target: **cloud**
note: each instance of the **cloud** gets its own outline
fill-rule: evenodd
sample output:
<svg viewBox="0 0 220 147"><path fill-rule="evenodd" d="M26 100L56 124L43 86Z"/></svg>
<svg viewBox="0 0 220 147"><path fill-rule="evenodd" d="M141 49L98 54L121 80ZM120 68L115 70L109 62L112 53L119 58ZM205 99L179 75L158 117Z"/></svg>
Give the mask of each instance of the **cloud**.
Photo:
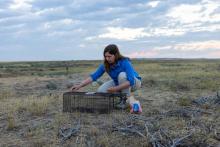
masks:
<svg viewBox="0 0 220 147"><path fill-rule="evenodd" d="M220 7L220 3L216 1L211 1L203 0L202 2L195 4L182 4L172 8L166 15L168 17L172 19L172 21L174 21L179 22L184 24L186 23L205 22L219 22L220 20L220 14L217 13L216 15L215 10Z"/></svg>
<svg viewBox="0 0 220 147"><path fill-rule="evenodd" d="M64 8L62 7L56 7L54 8L47 8L39 10L35 12L34 13L39 16L44 16L48 15L53 14L63 13L64 12Z"/></svg>
<svg viewBox="0 0 220 147"><path fill-rule="evenodd" d="M165 27L161 27L163 28L155 28L150 31L152 32L150 36L180 36L185 34L186 32L187 31L182 28L171 28L167 27L167 28Z"/></svg>
<svg viewBox="0 0 220 147"><path fill-rule="evenodd" d="M127 57L132 58L153 58L158 57L156 56L160 53L156 51L148 50L150 51L145 51L133 52L129 54L126 54Z"/></svg>
<svg viewBox="0 0 220 147"><path fill-rule="evenodd" d="M59 28L61 28L73 25L76 21L72 19L68 18L66 18L64 19L58 20L47 22L44 23L44 29Z"/></svg>
<svg viewBox="0 0 220 147"><path fill-rule="evenodd" d="M151 1L153 2L149 2L148 5L154 8L158 6L157 5L161 2L159 1Z"/></svg>
<svg viewBox="0 0 220 147"><path fill-rule="evenodd" d="M149 36L149 34L145 32L144 33L144 28L126 28L114 27L116 28L112 27L109 27L107 28L108 32L100 35L97 37L102 38L109 38L123 40L133 40L144 37L145 36Z"/></svg>
<svg viewBox="0 0 220 147"><path fill-rule="evenodd" d="M216 51L212 51L208 53L208 56L211 58L219 58L220 56L220 50Z"/></svg>
<svg viewBox="0 0 220 147"><path fill-rule="evenodd" d="M32 0L13 0L13 4L12 2L9 6L9 9L23 11L30 11L32 7L31 1L32 2L34 1Z"/></svg>
<svg viewBox="0 0 220 147"><path fill-rule="evenodd" d="M86 0L67 0L63 1L59 0L0 0L0 47L0 61L3 59L13 60L15 56L19 57L15 59L30 59L31 56L35 59L42 56L47 60L58 58L67 59L86 59L90 58L95 59L100 59L100 49L110 43L114 43L125 48L128 55L133 58L142 57L200 57L204 56L209 57L215 57L211 53L217 52L219 47L220 21L220 3L215 0L175 0L167 1L157 0L153 1L133 0L120 1L116 0L94 0L90 1ZM62 51L62 58L60 53L54 54L54 49ZM45 51L39 52L37 57L36 53L39 49ZM23 56L22 52L28 53ZM87 56L92 54L92 58ZM12 52L18 49L20 49L16 52ZM12 56L12 53L17 54Z"/></svg>
<svg viewBox="0 0 220 147"><path fill-rule="evenodd" d="M205 51L216 50L220 50L220 40L208 40L210 41L194 42L183 43L179 43L172 45L167 46L155 47L156 52L157 51L167 50L171 51L174 50L187 52L196 51Z"/></svg>
<svg viewBox="0 0 220 147"><path fill-rule="evenodd" d="M146 28L148 29L142 28L122 28L118 27L114 28L112 27L108 27L107 30L108 32L98 35L98 37L89 37L86 39L90 40L100 38L106 38L122 40L135 40L146 37L161 36L179 36L184 35L186 31L183 29L173 28L175 29L163 27L159 28Z"/></svg>
<svg viewBox="0 0 220 147"><path fill-rule="evenodd" d="M208 32L215 32L220 30L220 24L212 23L214 24L208 24L198 23L195 23L191 24L186 24L181 26L183 30L184 28L185 32L205 32L203 31Z"/></svg>
<svg viewBox="0 0 220 147"><path fill-rule="evenodd" d="M0 28L0 32L4 33L6 30L9 31L14 31L19 29L23 29L21 28L25 27L25 24L14 24L16 25L4 26Z"/></svg>

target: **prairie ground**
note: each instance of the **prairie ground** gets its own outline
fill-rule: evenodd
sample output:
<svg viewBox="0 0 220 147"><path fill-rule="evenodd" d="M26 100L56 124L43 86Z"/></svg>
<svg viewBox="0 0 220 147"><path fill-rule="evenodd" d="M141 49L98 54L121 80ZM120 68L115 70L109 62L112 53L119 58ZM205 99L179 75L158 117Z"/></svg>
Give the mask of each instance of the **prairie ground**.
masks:
<svg viewBox="0 0 220 147"><path fill-rule="evenodd" d="M69 91L69 86L78 83L96 69L96 67L103 61L62 61L40 62L20 62L0 63L0 146L22 146L20 147L62 146L141 146L220 146L220 60L208 60L204 59L190 60L168 60L151 59L147 60L133 60L132 63L142 78L142 88L134 93L135 98L141 102L144 111L140 115L130 114L128 110L115 110L109 114L85 113L76 112L72 113L63 113L63 93ZM64 138L59 133L60 129L66 130L71 127L77 131L70 137ZM96 91L99 85L95 83L83 88L82 91ZM100 81L106 81L110 78L105 74Z"/></svg>

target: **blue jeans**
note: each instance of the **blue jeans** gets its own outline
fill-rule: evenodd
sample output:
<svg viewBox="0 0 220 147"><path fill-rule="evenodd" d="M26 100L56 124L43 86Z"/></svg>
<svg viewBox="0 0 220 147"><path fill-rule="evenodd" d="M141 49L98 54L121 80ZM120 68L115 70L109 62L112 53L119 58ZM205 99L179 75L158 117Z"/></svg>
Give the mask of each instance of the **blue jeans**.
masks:
<svg viewBox="0 0 220 147"><path fill-rule="evenodd" d="M136 90L141 87L141 81L135 77L135 83L131 88L131 86L125 89L122 89L121 92L127 94L127 96L130 96L131 92L132 90L132 92ZM116 86L113 80L110 80L104 83L98 88L97 92L107 92L107 90L108 88ZM118 77L118 79L119 85L128 81L127 78L127 77L125 72L121 72Z"/></svg>

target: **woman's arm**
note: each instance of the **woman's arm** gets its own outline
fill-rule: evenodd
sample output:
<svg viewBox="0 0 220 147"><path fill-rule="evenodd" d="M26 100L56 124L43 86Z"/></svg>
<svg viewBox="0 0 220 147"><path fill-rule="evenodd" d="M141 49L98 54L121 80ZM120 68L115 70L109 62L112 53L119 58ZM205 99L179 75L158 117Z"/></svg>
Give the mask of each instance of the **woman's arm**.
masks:
<svg viewBox="0 0 220 147"><path fill-rule="evenodd" d="M89 84L93 81L91 77L89 77L87 78L80 83L79 85L75 85L71 87L71 91L76 91L85 86Z"/></svg>
<svg viewBox="0 0 220 147"><path fill-rule="evenodd" d="M94 73L90 74L91 75L80 83L80 84L72 86L71 89L71 91L76 91L85 86L93 82L94 81L95 81L100 77L102 76L105 71L104 66L102 63Z"/></svg>
<svg viewBox="0 0 220 147"><path fill-rule="evenodd" d="M125 82L117 86L112 87L108 88L108 90L106 91L111 92L117 92L127 88L130 86L130 82L128 81Z"/></svg>
<svg viewBox="0 0 220 147"><path fill-rule="evenodd" d="M129 80L130 86L133 86L135 83L135 77L134 79L135 75L135 73L134 75L135 71L130 61L129 60L125 60L123 64L126 74L128 82Z"/></svg>

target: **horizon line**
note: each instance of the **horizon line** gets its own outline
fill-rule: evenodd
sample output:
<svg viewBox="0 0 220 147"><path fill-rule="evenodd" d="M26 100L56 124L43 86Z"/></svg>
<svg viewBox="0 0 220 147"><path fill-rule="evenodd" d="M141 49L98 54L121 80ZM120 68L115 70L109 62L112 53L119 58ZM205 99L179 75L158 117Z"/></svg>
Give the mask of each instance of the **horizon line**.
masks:
<svg viewBox="0 0 220 147"><path fill-rule="evenodd" d="M1 61L0 59L0 63L15 62L54 62L58 61L62 62L77 61L101 61L104 59L81 59L73 60L75 59L66 60L62 60L56 59L58 60L7 60ZM219 58L208 58L204 57L200 58L165 58L160 57L156 58L129 58L132 60L220 60L220 56Z"/></svg>

